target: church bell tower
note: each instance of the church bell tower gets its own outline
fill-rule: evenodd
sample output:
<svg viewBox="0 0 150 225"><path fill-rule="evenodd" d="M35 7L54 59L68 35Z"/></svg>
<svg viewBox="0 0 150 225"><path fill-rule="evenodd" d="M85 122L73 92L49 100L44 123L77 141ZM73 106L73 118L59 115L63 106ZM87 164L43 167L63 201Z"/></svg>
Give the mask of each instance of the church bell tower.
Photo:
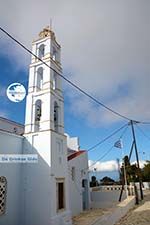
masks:
<svg viewBox="0 0 150 225"><path fill-rule="evenodd" d="M33 42L32 47L32 51L37 57L32 56L29 72L29 84L27 101L25 129L25 133L29 133L42 132L50 129L51 130L60 134L64 133L63 98L62 92L61 79L58 74L62 72L60 57L61 47L57 42L53 31L49 30L49 28L45 28L39 35L39 39ZM45 62L48 66L42 63L38 58L40 58L43 62Z"/></svg>
<svg viewBox="0 0 150 225"><path fill-rule="evenodd" d="M37 57L32 56L29 71L29 79L28 92L26 104L25 131L24 154L37 154L38 158L38 163L29 163L24 166L24 185L26 185L24 199L24 217L25 225L54 225L58 224L71 225L71 220L69 206L68 173L66 136L64 134L64 102L62 90L62 84L61 77L57 74L62 73L61 60L61 46L57 43L55 33L47 27L39 33L38 39L34 40L32 44L32 51Z"/></svg>

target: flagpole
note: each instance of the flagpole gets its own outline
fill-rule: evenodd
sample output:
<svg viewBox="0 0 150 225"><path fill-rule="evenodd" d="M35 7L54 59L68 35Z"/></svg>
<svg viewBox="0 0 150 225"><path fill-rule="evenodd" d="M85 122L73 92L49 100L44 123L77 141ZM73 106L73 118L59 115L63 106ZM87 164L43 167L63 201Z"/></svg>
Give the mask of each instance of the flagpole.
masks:
<svg viewBox="0 0 150 225"><path fill-rule="evenodd" d="M127 182L126 170L125 165L125 160L123 156L124 156L124 151L122 148L122 156L123 162L124 176L125 186L126 196L128 199L128 195Z"/></svg>
<svg viewBox="0 0 150 225"><path fill-rule="evenodd" d="M126 197L128 197L127 181L126 171L125 166L125 161L124 159L123 165L124 179L124 184L126 193ZM121 139L121 137L116 143L115 141L114 147L122 149L122 161L124 158L123 159L124 155L123 145Z"/></svg>

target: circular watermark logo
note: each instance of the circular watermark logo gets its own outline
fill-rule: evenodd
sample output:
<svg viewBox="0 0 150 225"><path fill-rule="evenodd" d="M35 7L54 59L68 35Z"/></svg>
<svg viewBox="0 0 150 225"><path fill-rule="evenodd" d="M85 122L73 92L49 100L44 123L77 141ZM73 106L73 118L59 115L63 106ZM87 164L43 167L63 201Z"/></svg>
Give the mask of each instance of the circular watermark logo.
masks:
<svg viewBox="0 0 150 225"><path fill-rule="evenodd" d="M23 100L25 98L26 94L26 90L25 88L22 84L18 83L14 83L10 85L9 85L6 92L7 93L7 97L8 97L10 101L15 102L19 102Z"/></svg>

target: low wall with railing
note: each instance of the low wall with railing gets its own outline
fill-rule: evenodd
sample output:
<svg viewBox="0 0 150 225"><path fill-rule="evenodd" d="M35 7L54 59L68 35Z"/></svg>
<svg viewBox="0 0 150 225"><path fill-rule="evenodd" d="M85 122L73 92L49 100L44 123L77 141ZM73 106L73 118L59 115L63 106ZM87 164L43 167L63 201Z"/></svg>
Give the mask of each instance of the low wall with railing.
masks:
<svg viewBox="0 0 150 225"><path fill-rule="evenodd" d="M135 204L135 200L134 196L130 196L122 202L117 205L116 206L110 213L104 215L98 219L96 220L98 221L93 222L93 224L91 225L113 225L117 223L123 216L125 216L128 211L133 208Z"/></svg>
<svg viewBox="0 0 150 225"><path fill-rule="evenodd" d="M91 189L91 208L104 208L113 207L114 205L118 204L120 195L121 193L122 186L120 185L105 185L103 186L95 187ZM128 196L133 196L134 194L134 186L128 186ZM127 196L127 194L124 188L121 199L122 202Z"/></svg>

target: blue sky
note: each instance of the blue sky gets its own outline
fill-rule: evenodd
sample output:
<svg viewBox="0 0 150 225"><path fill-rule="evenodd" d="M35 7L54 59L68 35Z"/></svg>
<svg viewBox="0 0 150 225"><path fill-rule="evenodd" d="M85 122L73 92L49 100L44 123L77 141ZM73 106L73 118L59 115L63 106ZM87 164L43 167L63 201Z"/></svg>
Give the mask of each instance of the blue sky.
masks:
<svg viewBox="0 0 150 225"><path fill-rule="evenodd" d="M20 103L11 102L8 98L6 94L6 90L8 86L12 83L19 82L24 85L27 91L28 85L28 68L16 70L15 65L12 61L8 56L0 55L0 68L1 74L0 78L1 90L1 96L0 100L2 116L18 122L24 124L26 98ZM123 125L128 123L125 120L114 124L100 127L88 124L86 118L80 117L72 113L69 109L70 105L70 101L68 98L68 94L66 94L67 89L65 88L64 96L65 100L65 106L64 104L65 112L65 132L69 133L71 137L72 136L78 136L80 139L80 143L81 149L85 149L87 150L94 145L110 134L115 130ZM136 129L137 142L139 151L140 160L145 160L150 159L150 155L149 151L150 145L150 140L148 140L150 128L150 125L137 125L141 127L147 137L144 136L139 129ZM119 132L103 144L97 147L89 152L89 159L93 161L93 162L103 156L108 150L119 138L122 133L125 129L125 128ZM132 140L131 127L129 126L126 131L122 139L124 148L124 154L128 154L131 146ZM115 148L113 148L110 153L103 158L102 162L107 161L119 159L121 160L122 156L122 150ZM99 173L91 173L92 175L96 174L98 178L102 178L103 176L108 175L112 177L117 179L118 173L110 170L108 171L102 171ZM135 161L135 154L133 154L132 161Z"/></svg>
<svg viewBox="0 0 150 225"><path fill-rule="evenodd" d="M10 5L10 1L4 1L1 5L0 11L1 17L1 26L23 43L30 49L32 41L44 27L48 25L51 17L53 20L53 27L58 41L62 47L62 63L65 76L85 90L110 107L124 115L137 120L150 121L150 93L149 89L150 77L149 75L150 71L149 63L150 55L150 35L149 26L150 16L149 12L150 6L150 2L147 0L143 3L139 0L133 0L119 1L121 0L93 1L87 0L71 2L67 0L59 1L45 0L45 4L34 0L22 2L15 0L15 4ZM65 83L64 84L65 110L65 131L71 135L80 137L80 145L82 149L88 149L102 139L127 122L98 106ZM28 66L30 62L30 56L23 50L15 44L0 32L0 106L0 115L24 124L25 104L25 100L19 103L11 103L6 96L6 87L13 82L21 82L27 89L28 77ZM140 153L139 155L141 160L150 159L150 141L136 128L137 142ZM101 157L113 144L119 137L122 131L108 141L99 147L89 153L89 159L94 161ZM124 152L128 154L131 144L131 130L130 126L123 138ZM121 158L121 151L114 148L102 161L116 160L116 158ZM150 125L139 125L148 137L150 136ZM112 169L111 162L107 169ZM44 14L40 17L41 9ZM28 17L25 15L28 10ZM35 11L35 2L36 4L36 14ZM145 154L141 154L144 150ZM131 160L134 161L135 157Z"/></svg>
<svg viewBox="0 0 150 225"><path fill-rule="evenodd" d="M28 81L26 80L25 82L24 78L26 78L27 70L22 70L16 71L16 68L14 62L13 64L13 60L4 55L0 55L0 65L1 77L0 82L1 92L0 90L1 96L0 100L1 108L1 115L5 117L9 118L20 123L24 123L25 107L25 100L17 104L9 100L6 94L6 90L9 85L16 82L20 82L26 87L26 91L27 89Z"/></svg>

